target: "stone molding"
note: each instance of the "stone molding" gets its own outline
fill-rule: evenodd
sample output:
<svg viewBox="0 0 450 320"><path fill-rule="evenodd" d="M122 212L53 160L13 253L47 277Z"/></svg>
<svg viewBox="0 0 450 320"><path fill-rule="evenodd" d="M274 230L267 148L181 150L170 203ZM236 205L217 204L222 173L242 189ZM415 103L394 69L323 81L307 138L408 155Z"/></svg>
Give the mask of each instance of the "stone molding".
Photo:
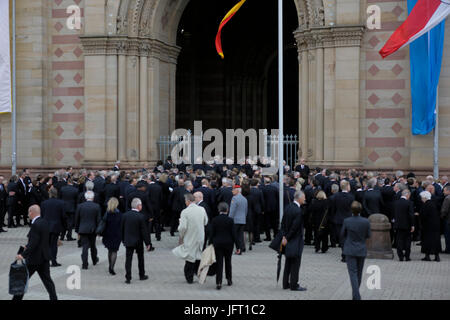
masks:
<svg viewBox="0 0 450 320"><path fill-rule="evenodd" d="M85 56L97 56L120 55L146 57L156 58L161 61L173 64L176 64L181 48L177 46L170 45L155 39L136 37L137 38L124 37L86 36L80 36L81 42L83 46Z"/></svg>
<svg viewBox="0 0 450 320"><path fill-rule="evenodd" d="M352 47L360 47L361 45L365 29L365 25L357 25L353 26L320 27L307 29L299 29L293 33L296 40L299 53L320 48Z"/></svg>

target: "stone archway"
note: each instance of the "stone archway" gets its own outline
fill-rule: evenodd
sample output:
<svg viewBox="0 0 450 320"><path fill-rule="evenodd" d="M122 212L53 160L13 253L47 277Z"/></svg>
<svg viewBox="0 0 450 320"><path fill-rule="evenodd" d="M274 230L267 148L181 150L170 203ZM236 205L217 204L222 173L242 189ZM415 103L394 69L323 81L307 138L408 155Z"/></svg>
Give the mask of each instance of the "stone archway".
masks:
<svg viewBox="0 0 450 320"><path fill-rule="evenodd" d="M180 48L175 45L179 21L189 0L127 0L115 1L91 0L86 4L85 21L85 34L81 38L85 53L85 102L86 106L85 119L85 161L88 165L111 163L118 159L131 165L158 160L156 142L160 135L169 135L175 128L175 92L176 64ZM295 0L300 27L295 33L299 55L300 81L299 116L301 148L310 161L318 163L347 164L358 165L360 161L359 148L359 122L355 126L357 132L350 132L340 140L335 135L340 125L338 96L335 88L349 79L338 79L334 70L348 67L349 62L345 57L337 58L341 53L348 54L353 59L350 77L354 85L349 92L356 102L350 108L342 105L343 110L353 113L351 121L359 121L359 73L360 43L364 29L359 22L360 12L359 0L348 0L355 5L350 8L348 3L342 6L335 0ZM349 19L348 10L359 10L353 21Z"/></svg>

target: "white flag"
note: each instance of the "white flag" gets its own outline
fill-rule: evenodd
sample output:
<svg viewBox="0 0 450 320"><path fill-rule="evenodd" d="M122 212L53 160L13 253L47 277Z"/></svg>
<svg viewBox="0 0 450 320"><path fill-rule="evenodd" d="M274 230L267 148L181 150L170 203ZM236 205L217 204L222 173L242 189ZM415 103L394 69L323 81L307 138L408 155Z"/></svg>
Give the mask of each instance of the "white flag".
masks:
<svg viewBox="0 0 450 320"><path fill-rule="evenodd" d="M0 0L0 113L9 113L12 111L11 104L11 74L10 51L10 30L9 7L9 0Z"/></svg>

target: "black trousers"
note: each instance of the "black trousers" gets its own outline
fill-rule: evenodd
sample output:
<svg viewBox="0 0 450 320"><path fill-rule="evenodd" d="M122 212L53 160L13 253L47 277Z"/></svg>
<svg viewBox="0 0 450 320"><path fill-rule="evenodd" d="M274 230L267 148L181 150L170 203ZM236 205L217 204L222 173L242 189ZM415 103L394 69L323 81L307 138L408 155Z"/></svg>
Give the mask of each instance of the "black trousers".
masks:
<svg viewBox="0 0 450 320"><path fill-rule="evenodd" d="M161 228L162 230L161 222L161 218L160 216L156 216L150 223L149 221L149 228L150 234L154 229L156 239L160 239L161 237Z"/></svg>
<svg viewBox="0 0 450 320"><path fill-rule="evenodd" d="M328 230L326 229L321 231L320 233L318 228L317 227L314 231L314 240L315 250L318 251L321 249L321 250L324 254L328 249Z"/></svg>
<svg viewBox="0 0 450 320"><path fill-rule="evenodd" d="M86 267L88 266L88 250L91 249L91 257L93 262L96 261L97 257L96 239L96 235L94 234L80 234L80 239L82 247L82 255L81 255L83 266Z"/></svg>
<svg viewBox="0 0 450 320"><path fill-rule="evenodd" d="M50 301L51 300L58 300L57 298L56 291L54 283L51 278L50 273L50 268L49 261L45 261L42 265L27 265L27 267L29 274L30 279L34 273L37 272L42 281L44 286L49 294ZM21 300L23 299L23 295L18 295L13 297L13 300Z"/></svg>
<svg viewBox="0 0 450 320"><path fill-rule="evenodd" d="M259 241L260 239L260 223L259 219L260 214L256 213L252 213L251 226L249 231L253 234L253 238L252 241Z"/></svg>
<svg viewBox="0 0 450 320"><path fill-rule="evenodd" d="M310 214L307 209L306 211L305 209L306 213L304 217L305 236L305 244L311 244L313 241L313 228L310 217Z"/></svg>
<svg viewBox="0 0 450 320"><path fill-rule="evenodd" d="M74 223L75 213L71 212L66 212L65 214L66 228L67 226L66 230L64 230L62 234L62 238L64 238L65 235L67 239L71 239L72 237L72 232L74 227Z"/></svg>
<svg viewBox="0 0 450 320"><path fill-rule="evenodd" d="M277 212L265 212L264 219L265 217L266 237L269 239L271 239L271 230L275 231L274 232L274 237L277 235L278 231L279 221L279 217Z"/></svg>
<svg viewBox="0 0 450 320"><path fill-rule="evenodd" d="M399 257L399 259L404 259L404 258L408 259L410 258L411 246L412 236L410 230L396 230L396 235L397 253Z"/></svg>
<svg viewBox="0 0 450 320"><path fill-rule="evenodd" d="M58 242L59 234L54 233L50 233L49 236L49 243L50 255L52 263L54 264L57 262L58 244L57 246Z"/></svg>
<svg viewBox="0 0 450 320"><path fill-rule="evenodd" d="M17 209L15 208L18 206L13 205L9 205L8 207L7 205L8 219L8 227L12 226L14 223L14 219L15 213Z"/></svg>
<svg viewBox="0 0 450 320"><path fill-rule="evenodd" d="M339 243L338 239L339 235L336 235L336 228L334 223L330 223L329 225L330 237L330 242L332 247L334 247Z"/></svg>
<svg viewBox="0 0 450 320"><path fill-rule="evenodd" d="M139 275L141 278L145 276L144 255L144 248L142 242L135 247L126 247L126 260L125 264L126 274L126 279L131 281L132 277L132 261L134 252L136 252L138 260Z"/></svg>
<svg viewBox="0 0 450 320"><path fill-rule="evenodd" d="M188 283L192 283L193 281L194 274L196 274L198 270L200 264L200 260L198 260L194 263L188 261L187 260L185 264L184 271L185 277Z"/></svg>
<svg viewBox="0 0 450 320"><path fill-rule="evenodd" d="M283 277L283 288L286 289L290 288L292 290L296 290L299 286L298 282L299 280L299 273L301 262L301 255L300 257L294 258L286 258Z"/></svg>
<svg viewBox="0 0 450 320"><path fill-rule="evenodd" d="M170 231L172 233L176 232L179 224L179 221L181 212L177 212L175 210L172 214L170 226L171 226Z"/></svg>
<svg viewBox="0 0 450 320"><path fill-rule="evenodd" d="M216 272L216 283L217 285L222 284L223 274L223 270L224 260L225 262L225 275L227 280L231 281L232 279L232 266L231 262L233 249L221 247L214 247L215 251L217 267Z"/></svg>
<svg viewBox="0 0 450 320"><path fill-rule="evenodd" d="M341 233L342 228L342 224L336 224L334 225L335 229L335 233L337 238L338 243L340 246L343 252L344 248L344 239L342 239L340 235ZM344 253L341 254L342 258L345 258Z"/></svg>
<svg viewBox="0 0 450 320"><path fill-rule="evenodd" d="M0 229L3 226L6 214L6 206L4 202L0 202Z"/></svg>
<svg viewBox="0 0 450 320"><path fill-rule="evenodd" d="M234 224L235 232L237 237L237 241L236 248L240 250L242 252L244 252L246 249L244 238L244 233L245 225L241 224Z"/></svg>
<svg viewBox="0 0 450 320"><path fill-rule="evenodd" d="M365 257L348 256L347 254L346 259L347 267L349 275L352 288L353 301L354 300L361 300L361 295L360 297L359 289L361 284L364 265Z"/></svg>

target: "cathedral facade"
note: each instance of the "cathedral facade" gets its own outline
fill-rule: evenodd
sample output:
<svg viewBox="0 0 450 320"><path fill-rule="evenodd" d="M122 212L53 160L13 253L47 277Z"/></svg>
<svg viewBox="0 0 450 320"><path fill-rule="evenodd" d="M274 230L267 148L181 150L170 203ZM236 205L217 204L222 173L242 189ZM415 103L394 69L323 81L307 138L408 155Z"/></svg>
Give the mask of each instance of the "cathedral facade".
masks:
<svg viewBox="0 0 450 320"><path fill-rule="evenodd" d="M185 31L181 25L195 10L190 8L197 0L17 0L17 104L18 166L56 168L70 165L75 167L110 166L117 160L131 166L157 162L159 156L157 143L160 136L167 136L178 127L180 121L202 120L215 111L213 102L211 109L202 109L202 78L180 80L182 75L189 75L189 66L201 68L201 61L181 66L186 42L179 39ZM285 0L295 23L295 30L289 30L287 45L295 49L292 82L295 88L288 116L294 120L300 147L299 153L315 166L379 169L431 169L433 165L433 135L415 137L411 133L411 104L409 48L404 48L383 61L378 52L392 33L407 17L407 0ZM241 82L236 80L237 69L229 78L219 80L213 91L218 90L212 102L228 101L217 107L229 121L222 125L231 129L267 126L277 107L268 102L271 82L262 76L247 77ZM447 22L442 71L439 90L440 162L443 168L450 169L450 26ZM0 117L0 167L7 168L11 163L11 116L3 113ZM367 28L367 7L377 5L381 10L381 29ZM184 83L194 84L199 94L188 104L189 86ZM223 1L222 17L236 1ZM79 7L80 28L73 28L73 20ZM209 74L205 86L218 76ZM268 49L264 62L271 57ZM204 16L210 12L205 4ZM266 1L253 1L263 6ZM203 65L202 73L209 69ZM255 74L262 68L256 66Z"/></svg>

